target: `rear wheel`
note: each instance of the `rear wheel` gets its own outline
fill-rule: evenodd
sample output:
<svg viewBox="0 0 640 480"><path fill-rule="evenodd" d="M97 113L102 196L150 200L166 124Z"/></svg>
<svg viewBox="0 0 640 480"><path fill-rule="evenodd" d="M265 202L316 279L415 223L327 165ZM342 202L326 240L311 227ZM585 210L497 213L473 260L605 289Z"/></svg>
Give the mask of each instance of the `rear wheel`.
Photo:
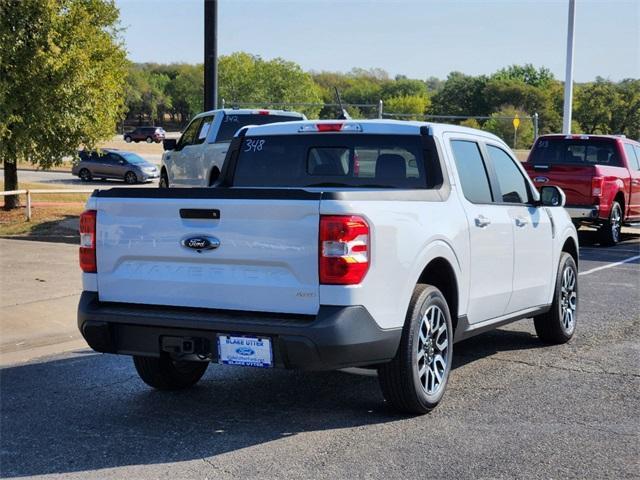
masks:
<svg viewBox="0 0 640 480"><path fill-rule="evenodd" d="M125 142L127 143L131 143L132 139L131 137L127 135L127 136L124 137Z"/></svg>
<svg viewBox="0 0 640 480"><path fill-rule="evenodd" d="M82 181L87 182L92 180L92 175L90 171L88 169L84 168L79 171L79 177Z"/></svg>
<svg viewBox="0 0 640 480"><path fill-rule="evenodd" d="M546 313L533 318L536 332L541 341L551 344L560 344L568 342L574 334L577 321L578 293L578 274L577 267L573 258L570 254L563 252L560 258L553 302L550 310Z"/></svg>
<svg viewBox="0 0 640 480"><path fill-rule="evenodd" d="M133 184L137 183L138 180L136 175L134 172L130 171L125 174L124 179L127 184Z"/></svg>
<svg viewBox="0 0 640 480"><path fill-rule="evenodd" d="M133 357L135 367L137 372L140 377L147 385L160 390L178 390L190 387L197 383L204 374L208 366L208 362L204 362L177 360L172 360L168 355L164 354L159 358L136 356Z"/></svg>
<svg viewBox="0 0 640 480"><path fill-rule="evenodd" d="M449 309L445 299L440 290L433 286L420 284L415 289L410 304L399 348L395 358L390 362L379 367L379 380L384 397L393 408L403 412L425 414L437 406L444 394L448 380L452 359L453 331Z"/></svg>
<svg viewBox="0 0 640 480"><path fill-rule="evenodd" d="M609 218L601 227L600 230L601 244L612 246L620 242L620 238L623 214L621 204L614 200L611 210Z"/></svg>

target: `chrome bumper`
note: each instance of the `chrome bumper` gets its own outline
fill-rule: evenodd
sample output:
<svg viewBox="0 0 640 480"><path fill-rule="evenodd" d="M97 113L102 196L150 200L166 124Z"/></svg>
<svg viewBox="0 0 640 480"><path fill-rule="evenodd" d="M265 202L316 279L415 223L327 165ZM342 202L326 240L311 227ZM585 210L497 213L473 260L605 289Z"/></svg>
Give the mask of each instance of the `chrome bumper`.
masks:
<svg viewBox="0 0 640 480"><path fill-rule="evenodd" d="M569 206L564 208L566 209L572 219L582 219L586 220L598 218L599 210L599 206L587 207L573 207Z"/></svg>

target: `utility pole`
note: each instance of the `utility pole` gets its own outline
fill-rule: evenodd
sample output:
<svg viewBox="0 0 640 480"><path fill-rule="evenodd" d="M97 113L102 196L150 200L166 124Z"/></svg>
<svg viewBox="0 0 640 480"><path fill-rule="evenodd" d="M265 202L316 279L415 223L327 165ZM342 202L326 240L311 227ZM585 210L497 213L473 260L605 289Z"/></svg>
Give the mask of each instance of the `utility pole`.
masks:
<svg viewBox="0 0 640 480"><path fill-rule="evenodd" d="M217 40L218 0L204 0L204 110L207 111L217 108L218 85L218 77L217 73L218 67Z"/></svg>
<svg viewBox="0 0 640 480"><path fill-rule="evenodd" d="M573 85L573 73L574 39L575 9L575 0L569 0L568 24L567 37L566 72L565 74L564 97L563 126L563 134L567 135L571 133L572 113Z"/></svg>

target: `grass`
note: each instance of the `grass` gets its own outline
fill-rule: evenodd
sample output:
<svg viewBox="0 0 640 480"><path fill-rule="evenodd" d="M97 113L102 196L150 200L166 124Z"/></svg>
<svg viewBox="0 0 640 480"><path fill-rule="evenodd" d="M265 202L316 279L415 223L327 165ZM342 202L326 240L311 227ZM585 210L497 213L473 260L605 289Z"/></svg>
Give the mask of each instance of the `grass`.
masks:
<svg viewBox="0 0 640 480"><path fill-rule="evenodd" d="M30 237L53 236L62 236L67 237L77 235L74 228L66 228L61 222L65 220L78 217L84 209L84 204L90 194L72 193L68 194L38 194L32 195L32 218L30 222L26 220L26 195L20 195L21 207L10 211L0 210L0 236L23 236ZM57 187L45 184L33 183L20 183L19 189L56 189ZM0 181L0 190L4 190L4 182Z"/></svg>

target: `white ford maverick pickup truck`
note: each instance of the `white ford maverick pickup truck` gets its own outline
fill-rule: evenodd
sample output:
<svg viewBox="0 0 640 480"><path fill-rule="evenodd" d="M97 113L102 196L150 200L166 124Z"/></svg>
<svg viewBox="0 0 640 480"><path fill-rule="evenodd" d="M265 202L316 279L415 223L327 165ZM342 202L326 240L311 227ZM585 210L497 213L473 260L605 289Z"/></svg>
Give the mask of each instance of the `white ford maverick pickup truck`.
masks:
<svg viewBox="0 0 640 480"><path fill-rule="evenodd" d="M532 318L541 341L562 344L574 335L578 300L578 242L575 228L563 207L565 195L556 187L543 187L540 195L507 146L499 138L481 131L449 125L414 122L344 120L288 122L240 129L231 142L220 178L213 188L115 189L94 192L80 221L83 289L78 311L78 327L95 351L131 355L141 379L159 390L191 387L202 377L209 363L316 370L355 367L376 368L384 397L395 409L422 414L437 406L447 388L455 342L519 319Z"/></svg>

